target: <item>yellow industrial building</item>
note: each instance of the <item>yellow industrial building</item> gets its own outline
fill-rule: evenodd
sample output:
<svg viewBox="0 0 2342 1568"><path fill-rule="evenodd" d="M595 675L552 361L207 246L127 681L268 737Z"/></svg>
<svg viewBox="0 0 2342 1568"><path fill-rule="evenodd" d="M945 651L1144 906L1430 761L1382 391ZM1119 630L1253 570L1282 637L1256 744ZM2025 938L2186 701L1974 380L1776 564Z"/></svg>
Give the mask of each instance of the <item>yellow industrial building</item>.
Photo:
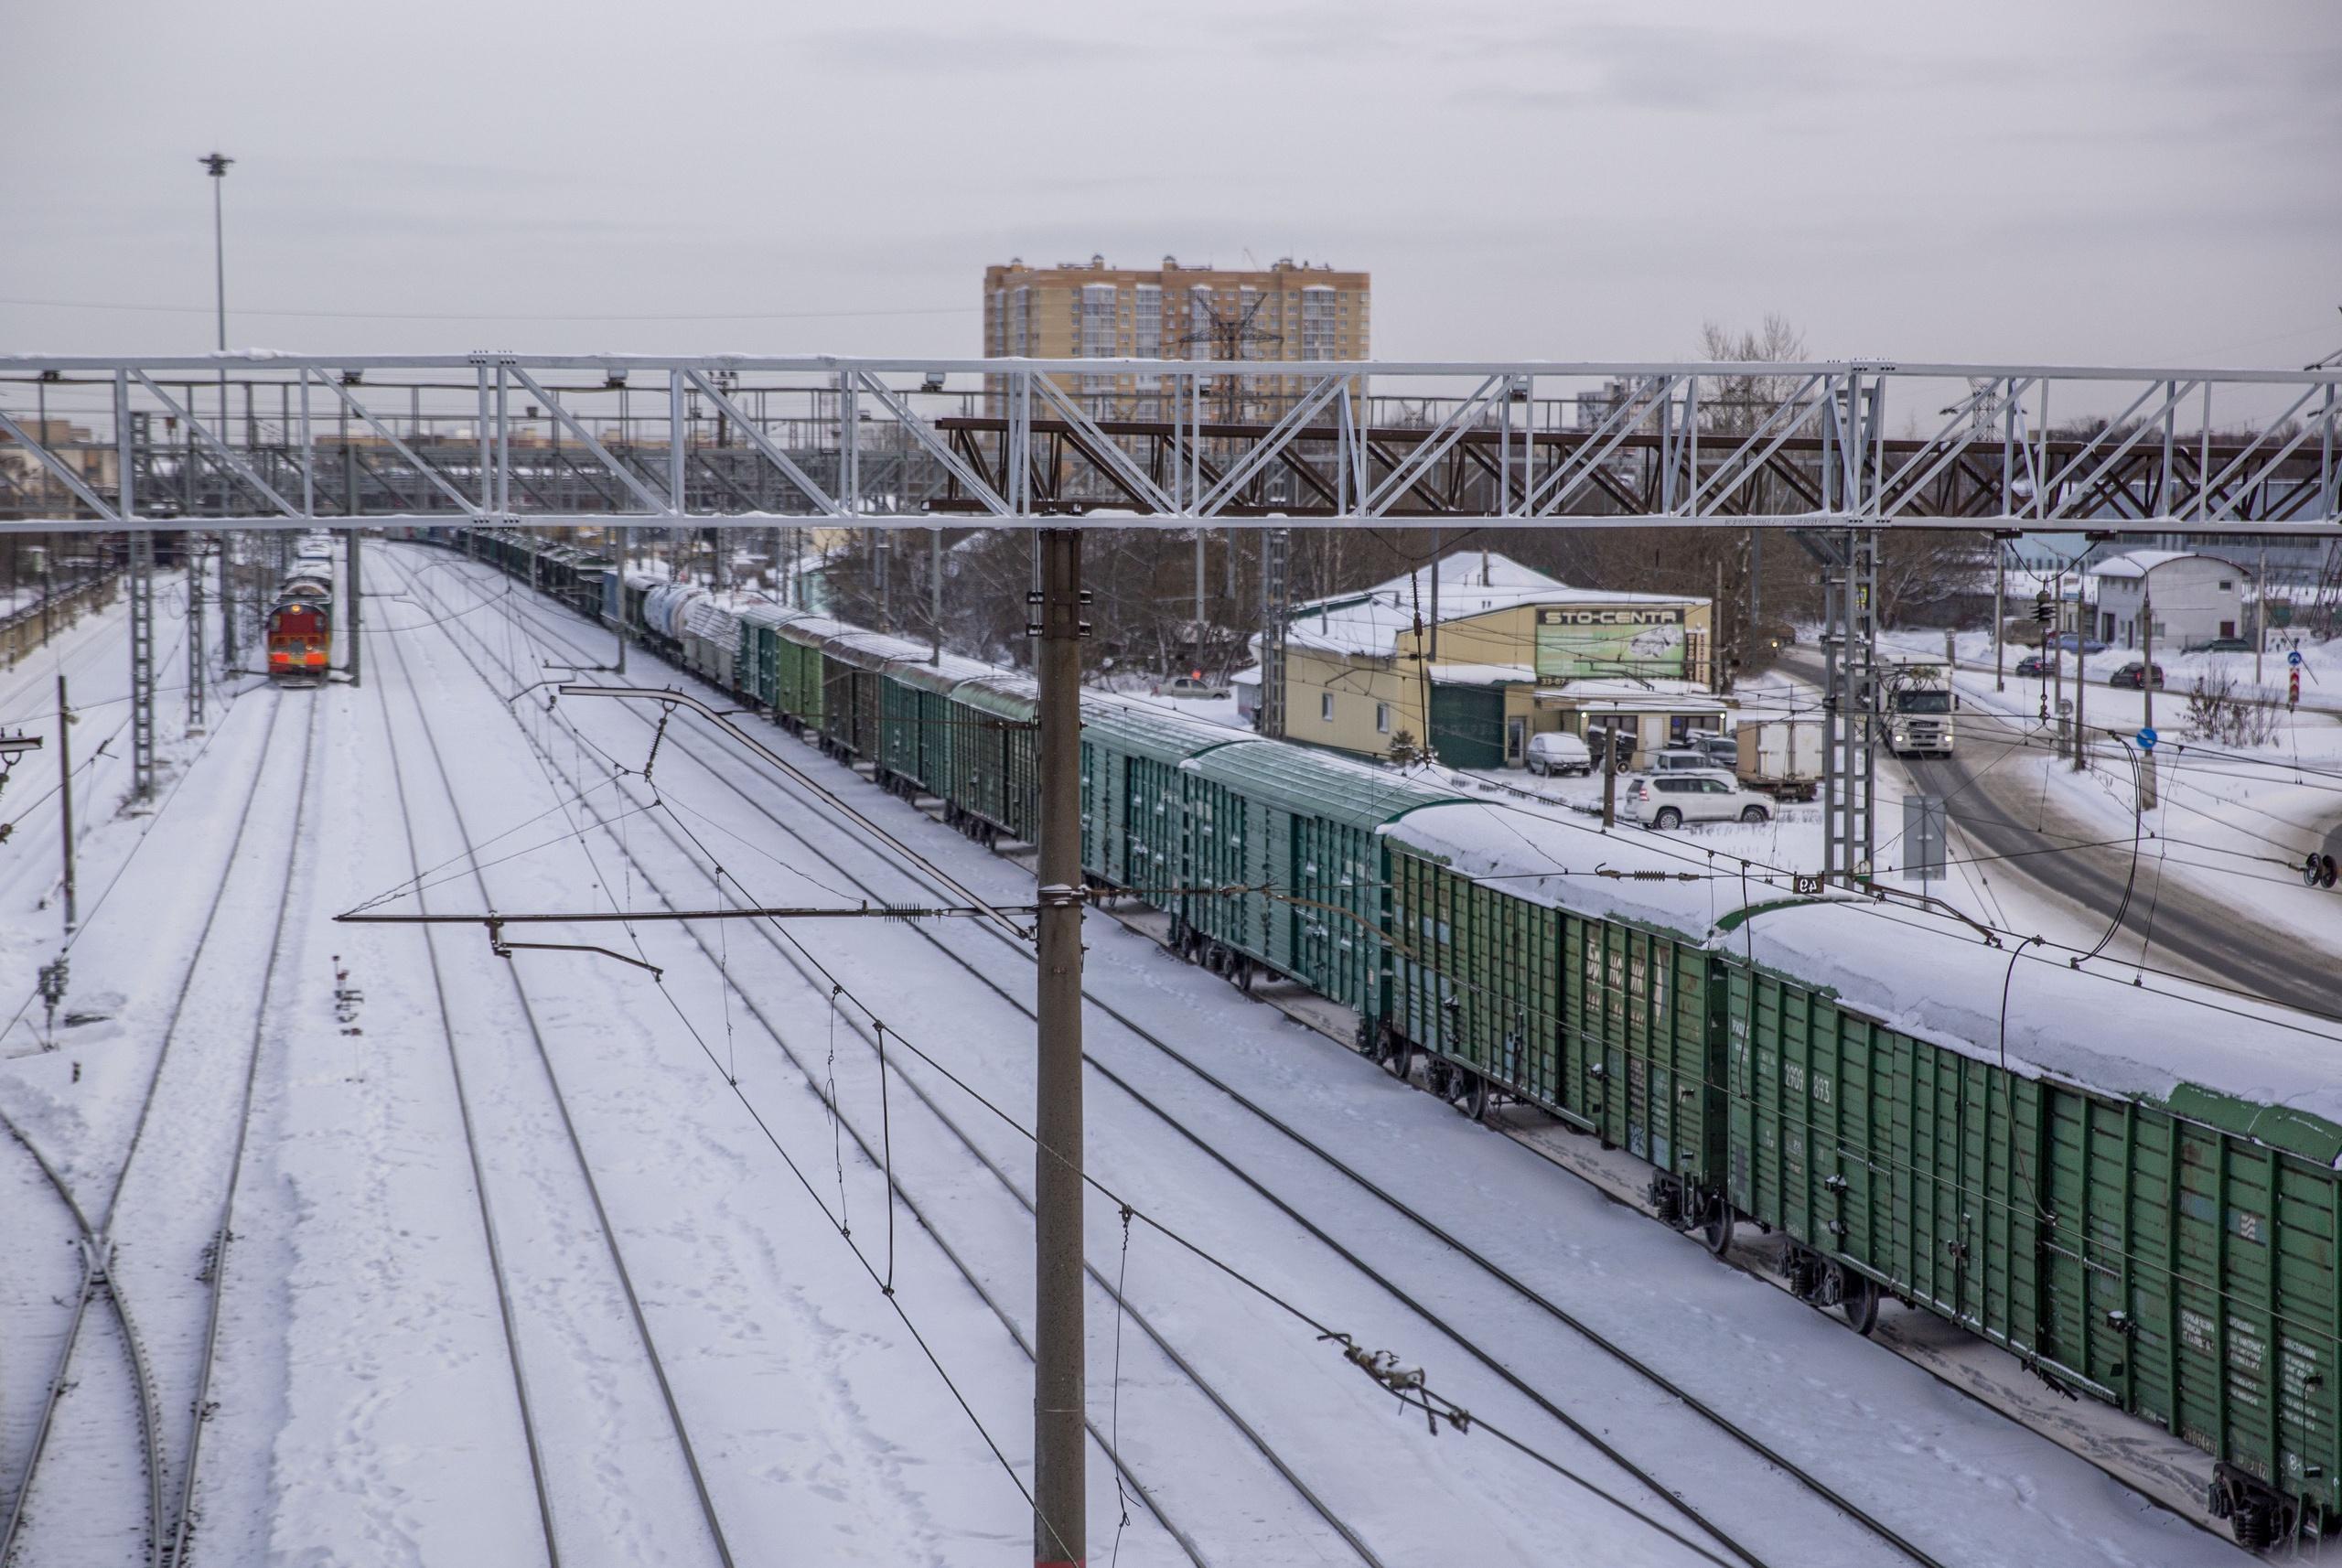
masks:
<svg viewBox="0 0 2342 1568"><path fill-rule="evenodd" d="M1531 734L1613 727L1638 754L1681 738L1689 730L1718 727L1727 704L1713 689L1712 603L1702 597L1574 588L1491 552L1460 552L1440 561L1435 598L1429 570L1295 607L1285 632L1285 730L1287 738L1377 757L1430 747L1444 763L1462 768L1520 766Z"/></svg>

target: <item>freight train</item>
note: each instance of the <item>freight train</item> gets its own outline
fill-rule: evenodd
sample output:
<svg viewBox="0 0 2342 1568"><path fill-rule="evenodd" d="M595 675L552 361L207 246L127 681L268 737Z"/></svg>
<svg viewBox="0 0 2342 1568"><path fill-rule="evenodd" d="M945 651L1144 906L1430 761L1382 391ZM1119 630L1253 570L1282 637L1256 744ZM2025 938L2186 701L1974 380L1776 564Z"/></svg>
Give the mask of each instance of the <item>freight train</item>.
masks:
<svg viewBox="0 0 2342 1568"><path fill-rule="evenodd" d="M1790 876L1699 851L1694 841L1619 833L1464 796L1435 771L1398 772L1094 693L1084 698L1082 857L1091 883L1166 908L1176 950L1242 985L1283 976L1356 1012L1356 1048L1475 1114L1521 1101L1647 1163L1656 1214L1722 1251L1741 1224L1777 1233L1791 1288L1867 1333L1887 1296L2006 1347L2055 1388L2111 1402L2184 1438L2217 1461L2207 1505L2248 1547L2320 1538L2342 1527L2342 1044L2326 1022L2160 979L2149 984L1885 898L1798 889ZM948 820L983 840L1033 840L1039 825L1034 683L1026 677L785 607L730 608L698 589L553 553L523 533L454 530L449 542L626 632L902 794L939 799Z"/></svg>
<svg viewBox="0 0 2342 1568"><path fill-rule="evenodd" d="M296 548L295 563L273 596L263 619L263 639L267 673L272 682L287 687L317 686L326 682L331 655L334 593L330 540L327 535L306 535Z"/></svg>

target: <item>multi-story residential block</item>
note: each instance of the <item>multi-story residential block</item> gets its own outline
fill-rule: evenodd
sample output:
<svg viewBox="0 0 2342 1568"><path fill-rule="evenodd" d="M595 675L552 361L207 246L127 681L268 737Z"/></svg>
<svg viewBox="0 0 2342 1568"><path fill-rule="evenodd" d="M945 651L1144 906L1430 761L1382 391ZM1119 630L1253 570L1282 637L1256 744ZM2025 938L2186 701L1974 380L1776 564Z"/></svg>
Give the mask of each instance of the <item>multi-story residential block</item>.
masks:
<svg viewBox="0 0 2342 1568"><path fill-rule="evenodd" d="M984 352L987 357L1042 359L1176 359L1196 360L1341 360L1368 359L1370 351L1370 283L1369 274L1281 258L1266 270L1237 271L1183 265L1168 255L1154 269L1115 268L1096 254L1087 263L1033 268L1019 259L986 268L984 282ZM1098 412L1139 419L1168 416L1158 377L1102 373L1060 377L1061 386L1105 403ZM1295 377L1230 377L1213 390L1206 417L1259 418L1305 384Z"/></svg>

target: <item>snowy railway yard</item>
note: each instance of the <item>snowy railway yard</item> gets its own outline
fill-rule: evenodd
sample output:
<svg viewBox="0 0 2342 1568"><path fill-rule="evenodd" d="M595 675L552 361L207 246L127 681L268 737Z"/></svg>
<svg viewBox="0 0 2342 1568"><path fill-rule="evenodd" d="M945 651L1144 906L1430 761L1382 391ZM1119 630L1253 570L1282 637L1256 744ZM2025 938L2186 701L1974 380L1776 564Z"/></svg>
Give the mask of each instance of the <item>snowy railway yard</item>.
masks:
<svg viewBox="0 0 2342 1568"><path fill-rule="evenodd" d="M57 929L47 865L13 855L0 885L23 1006L0 1061L8 1273L0 1317L0 1498L15 1563L964 1563L1015 1558L1030 1529L1031 949L973 919L699 920L506 929L502 957L483 925L333 925L337 912L504 914L951 902L935 870L1010 910L1031 905L1030 875L755 717L738 720L802 768L809 788L681 712L552 694L560 677L606 661L609 633L444 550L370 549L364 685L242 691L204 736L166 739L172 769L150 814L88 813L81 927L51 1050L30 982ZM1396 1082L1372 1062L1094 912L1086 925L1092 1558L1152 1563L2205 1563L2244 1561L2230 1545L1916 1365L1679 1237L1536 1151ZM1327 1335L1423 1371L1450 1423L1402 1404ZM118 615L77 629L56 656L89 674L88 710L121 654ZM0 681L14 717L48 702L54 665ZM714 695L638 649L628 681ZM879 823L919 864L855 829L824 791ZM2142 1446L2154 1429L2096 1412Z"/></svg>

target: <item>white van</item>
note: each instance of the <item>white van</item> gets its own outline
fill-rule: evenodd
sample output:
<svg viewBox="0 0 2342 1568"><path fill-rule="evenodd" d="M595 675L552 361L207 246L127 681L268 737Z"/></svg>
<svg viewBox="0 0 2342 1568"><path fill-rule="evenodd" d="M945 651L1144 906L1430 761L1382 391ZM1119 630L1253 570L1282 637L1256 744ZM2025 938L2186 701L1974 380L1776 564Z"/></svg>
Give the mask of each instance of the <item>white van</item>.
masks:
<svg viewBox="0 0 2342 1568"><path fill-rule="evenodd" d="M1592 755L1585 740L1576 735L1556 731L1538 733L1530 736L1525 760L1528 770L1532 774L1546 775L1555 774L1583 776L1590 773L1593 766Z"/></svg>

